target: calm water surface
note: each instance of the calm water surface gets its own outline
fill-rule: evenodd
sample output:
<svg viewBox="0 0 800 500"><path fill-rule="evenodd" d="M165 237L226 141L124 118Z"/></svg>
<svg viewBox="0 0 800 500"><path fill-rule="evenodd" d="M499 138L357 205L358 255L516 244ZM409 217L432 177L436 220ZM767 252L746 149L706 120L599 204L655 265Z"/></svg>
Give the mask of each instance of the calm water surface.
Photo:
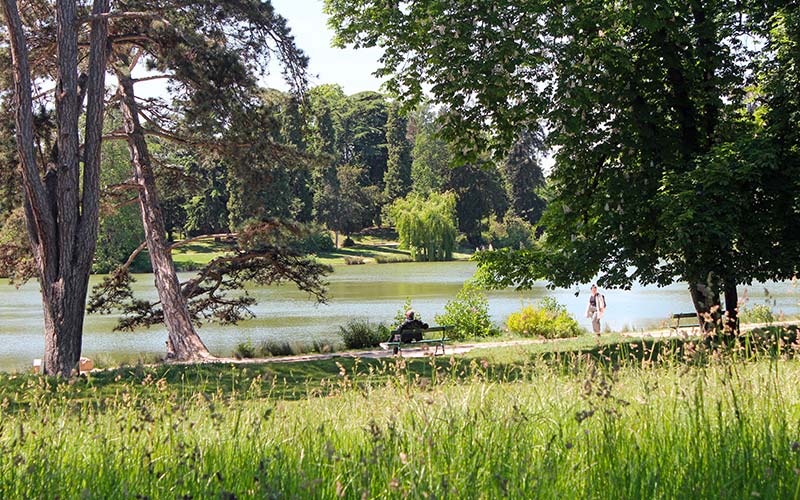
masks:
<svg viewBox="0 0 800 500"><path fill-rule="evenodd" d="M366 318L376 322L390 322L408 296L426 322L433 323L434 316L443 312L445 303L454 298L464 282L473 275L476 266L470 262L410 263L385 265L338 266L329 278L330 301L324 305L317 305L305 294L288 285L255 288L248 291L260 302L253 308L256 318L234 326L205 325L198 331L213 354L229 355L238 343L249 340L255 345L266 339L282 341L339 341L338 328L352 318ZM8 284L0 284L0 371L26 370L33 358L41 357L43 349L41 301L37 283L30 283L18 289ZM612 330L655 328L673 313L691 311L691 300L684 284L675 284L665 288L639 287L629 291L603 290L609 306L605 321ZM109 361L131 360L141 356L163 355L166 336L165 328L153 328L132 333L112 331L115 321L114 317L89 315L86 319L83 349L85 355ZM508 316L523 305L549 295L557 299L587 328L591 326L583 316L588 295L588 285L579 288L548 290L543 283L532 290L523 292L509 290L488 292L490 312L495 322L502 324ZM800 292L789 283L772 283L740 289L740 294L746 293L751 303L765 303L765 287L769 292L769 303L773 310L793 314L799 313ZM139 275L135 288L144 296L155 297L151 275Z"/></svg>

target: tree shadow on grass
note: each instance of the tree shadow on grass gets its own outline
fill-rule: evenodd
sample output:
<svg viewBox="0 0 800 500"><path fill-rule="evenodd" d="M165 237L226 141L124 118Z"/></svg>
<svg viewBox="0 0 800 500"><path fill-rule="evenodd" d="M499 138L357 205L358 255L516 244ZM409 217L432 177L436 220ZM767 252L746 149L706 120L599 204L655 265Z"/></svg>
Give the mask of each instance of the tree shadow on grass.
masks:
<svg viewBox="0 0 800 500"><path fill-rule="evenodd" d="M405 251L396 249L366 245L356 245L351 247L340 248L330 252L321 252L317 255L324 258L337 258L350 256L355 257L374 257L377 255L393 254L407 256L410 254Z"/></svg>
<svg viewBox="0 0 800 500"><path fill-rule="evenodd" d="M228 250L231 245L225 245L221 243L215 244L189 243L181 246L176 249L180 253L214 253Z"/></svg>
<svg viewBox="0 0 800 500"><path fill-rule="evenodd" d="M255 401L296 400L333 395L345 391L387 386L398 388L398 397L404 397L406 388L434 386L436 380L449 380L458 383L482 380L504 383L522 379L534 381L542 364L566 375L575 375L588 366L614 368L620 366L653 367L666 366L700 366L725 358L743 362L797 355L798 327L763 327L736 338L633 339L617 342L557 349L520 355L518 345L512 362L487 361L484 353L474 352L464 356L445 356L426 358L368 358L336 357L328 359L286 363L255 363L251 364L211 363L187 365L125 366L112 370L98 371L69 380L62 380L32 375L0 375L0 414L12 414L22 411L33 411L42 404L64 402L80 414L88 406L100 410L128 393L129 397L180 404L202 397L234 401Z"/></svg>

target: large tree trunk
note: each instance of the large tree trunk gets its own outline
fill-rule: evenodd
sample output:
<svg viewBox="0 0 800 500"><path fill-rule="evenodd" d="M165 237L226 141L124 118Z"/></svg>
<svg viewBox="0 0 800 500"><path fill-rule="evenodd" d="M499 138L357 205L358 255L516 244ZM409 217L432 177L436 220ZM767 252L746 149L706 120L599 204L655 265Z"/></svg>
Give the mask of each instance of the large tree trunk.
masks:
<svg viewBox="0 0 800 500"><path fill-rule="evenodd" d="M122 61L115 65L115 72L119 81L120 103L134 174L135 181L139 186L139 200L146 241L151 260L156 285L164 315L164 319L168 332L168 357L183 360L202 359L211 357L206 347L196 332L187 306L187 302L181 291L168 243L154 175L144 132L138 119L138 107L135 100L134 85L128 65L122 56Z"/></svg>
<svg viewBox="0 0 800 500"><path fill-rule="evenodd" d="M78 24L76 1L57 1L57 84L55 88L57 124L57 150L42 182L36 157L32 109L31 76L24 30L15 0L4 0L3 6L8 29L14 68L16 111L16 136L22 171L27 229L38 272L43 302L45 335L44 372L50 375L70 376L80 357L85 303L89 277L96 241L98 218L100 140L102 129L107 22L99 18L93 21L91 26L89 73L86 83L87 110L83 159L83 177L80 172L79 121L83 93L79 92L78 65ZM93 14L108 12L108 0L95 0Z"/></svg>
<svg viewBox="0 0 800 500"><path fill-rule="evenodd" d="M698 318L699 325L701 325L702 330L707 333L715 330L720 320L720 298L718 289L713 283L707 282L705 283L698 280L690 280L690 284L689 289Z"/></svg>
<svg viewBox="0 0 800 500"><path fill-rule="evenodd" d="M726 279L725 282L724 294L725 298L725 306L726 316L725 314L723 329L726 334L735 334L739 332L738 311L738 293L736 280L731 279Z"/></svg>

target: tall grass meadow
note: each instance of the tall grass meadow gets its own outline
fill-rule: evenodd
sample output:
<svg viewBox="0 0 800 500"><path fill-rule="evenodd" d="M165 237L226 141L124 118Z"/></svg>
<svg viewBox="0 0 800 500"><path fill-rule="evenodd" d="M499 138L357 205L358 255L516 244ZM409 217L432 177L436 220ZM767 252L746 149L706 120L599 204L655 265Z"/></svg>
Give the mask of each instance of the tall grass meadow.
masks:
<svg viewBox="0 0 800 500"><path fill-rule="evenodd" d="M794 348L776 336L772 346L758 355L746 342L733 349L717 349L701 343L657 344L644 342L568 352L534 353L521 345L458 357L371 360L347 359L301 364L134 367L96 373L67 382L26 375L4 375L0 381L0 498L755 498L798 498L800 487L800 370Z"/></svg>

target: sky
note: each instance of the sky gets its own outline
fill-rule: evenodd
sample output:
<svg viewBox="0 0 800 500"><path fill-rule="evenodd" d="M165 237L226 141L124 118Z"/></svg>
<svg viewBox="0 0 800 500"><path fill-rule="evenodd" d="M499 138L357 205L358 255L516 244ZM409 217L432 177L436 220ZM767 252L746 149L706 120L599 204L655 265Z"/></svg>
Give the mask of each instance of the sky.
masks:
<svg viewBox="0 0 800 500"><path fill-rule="evenodd" d="M379 91L382 82L371 74L380 66L377 61L381 53L380 49L374 48L359 50L331 48L333 33L327 26L327 17L323 12L323 0L271 0L276 12L286 18L293 34L298 47L302 49L309 58L309 83L311 87L325 83L335 83L341 85L346 95L368 90ZM288 89L281 77L279 69L276 67L266 79L266 85L283 90Z"/></svg>

